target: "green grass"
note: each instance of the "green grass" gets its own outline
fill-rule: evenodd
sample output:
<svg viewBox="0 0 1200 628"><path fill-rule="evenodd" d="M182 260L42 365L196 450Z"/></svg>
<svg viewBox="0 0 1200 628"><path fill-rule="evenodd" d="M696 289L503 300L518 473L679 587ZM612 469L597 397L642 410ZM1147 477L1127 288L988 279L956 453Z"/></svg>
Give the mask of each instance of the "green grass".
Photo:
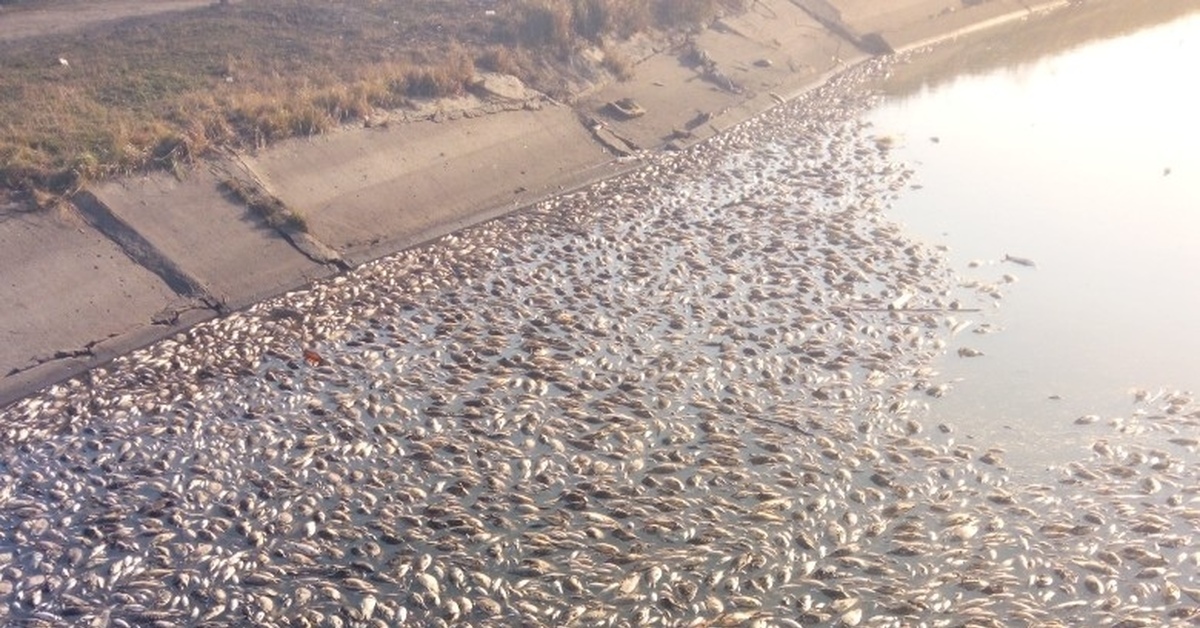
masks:
<svg viewBox="0 0 1200 628"><path fill-rule="evenodd" d="M555 94L575 49L654 28L689 26L713 16L719 0L373 0L257 0L127 21L71 34L7 43L0 48L0 186L13 190L36 190L69 193L90 180L148 169L180 170L219 147L256 147L291 137L318 134L381 109L403 108L413 101L462 93L478 68L515 74L538 89ZM610 68L622 74L629 72L615 53ZM18 7L36 7L38 0L27 0Z"/></svg>

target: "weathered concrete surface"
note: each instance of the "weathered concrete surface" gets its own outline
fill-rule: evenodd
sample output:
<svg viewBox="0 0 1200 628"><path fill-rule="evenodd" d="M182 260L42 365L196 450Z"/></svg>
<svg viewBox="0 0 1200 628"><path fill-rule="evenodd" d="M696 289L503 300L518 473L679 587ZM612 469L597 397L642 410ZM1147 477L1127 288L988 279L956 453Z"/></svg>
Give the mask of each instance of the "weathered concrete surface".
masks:
<svg viewBox="0 0 1200 628"><path fill-rule="evenodd" d="M721 18L713 27L637 64L633 80L614 83L596 91L579 103L582 110L617 136L639 148L655 150L667 145L685 145L709 136L745 117L744 113L731 118L726 114L741 109L758 113L775 104L770 94L785 95L817 79L821 74L843 63L836 54L844 48L849 56L854 50L788 0L760 0L744 15ZM608 103L630 97L647 111L643 116L626 120L612 113Z"/></svg>
<svg viewBox="0 0 1200 628"><path fill-rule="evenodd" d="M1125 36L1159 24L1165 24L1200 11L1200 3L1195 0L1135 0L1107 1L1093 0L1061 11L1054 19L1038 20L1018 19L970 37L957 37L921 52L919 58L893 67L886 91L903 94L927 86L931 87L960 75L986 73L1001 68L1031 63L1046 55L1086 45L1092 42Z"/></svg>
<svg viewBox="0 0 1200 628"><path fill-rule="evenodd" d="M305 218L313 235L356 262L366 261L515 208L603 171L613 157L592 141L569 107L550 106L537 111L519 110L443 123L428 121L292 141L243 160L268 190Z"/></svg>
<svg viewBox="0 0 1200 628"><path fill-rule="evenodd" d="M840 35L830 32L793 2L786 0L765 0L754 4L750 11L742 15L724 18L712 28L699 34L695 41L713 60L719 72L734 81L741 90L741 98L713 118L709 125L713 130L720 131L779 104L779 99L790 99L803 90L817 85L830 75L868 57Z"/></svg>
<svg viewBox="0 0 1200 628"><path fill-rule="evenodd" d="M229 309L239 309L272 295L296 288L336 272L335 267L313 261L246 207L221 191L221 178L207 168L194 170L184 181L163 173L108 182L90 190L110 211L136 230L160 252L201 283L208 294Z"/></svg>
<svg viewBox="0 0 1200 628"><path fill-rule="evenodd" d="M161 279L132 261L113 243L76 218L45 212L16 212L11 208L0 216L0 286L3 311L0 348L0 403L9 401L32 386L65 377L97 362L98 357L112 358L117 350L111 342L152 327L153 318L178 298Z"/></svg>
<svg viewBox="0 0 1200 628"><path fill-rule="evenodd" d="M933 42L940 38L1017 15L1027 14L1035 10L1067 4L1065 0L981 0L977 2L965 2L961 0L890 0L883 2L876 0L829 0L840 12L843 20L851 28L861 33L877 33L895 50Z"/></svg>
<svg viewBox="0 0 1200 628"><path fill-rule="evenodd" d="M523 103L539 99L541 95L525 86L519 78L509 75L490 72L480 73L470 88L490 101L514 103Z"/></svg>

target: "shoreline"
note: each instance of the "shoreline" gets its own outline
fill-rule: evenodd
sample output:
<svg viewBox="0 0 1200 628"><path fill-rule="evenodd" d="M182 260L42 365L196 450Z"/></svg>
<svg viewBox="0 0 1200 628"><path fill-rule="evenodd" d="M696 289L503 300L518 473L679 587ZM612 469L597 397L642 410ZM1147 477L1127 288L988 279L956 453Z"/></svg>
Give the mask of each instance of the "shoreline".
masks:
<svg viewBox="0 0 1200 628"><path fill-rule="evenodd" d="M158 174L100 183L75 199L76 208L59 215L28 213L17 207L0 208L1 279L16 296L6 315L7 350L0 351L0 407L198 324L335 275L362 264L535 205L544 200L639 167L639 154L694 145L817 87L872 55L859 49L844 59L850 39L875 35L896 51L926 46L931 27L944 40L1065 6L1062 0L1025 4L998 0L968 8L945 0L904 1L905 18L862 11L861 1L767 0L758 2L747 14L723 18L692 38L689 52L675 47L642 56L630 81L597 86L568 106L510 83L487 92L488 101L434 103L432 113L417 121L389 123L285 142L252 154L236 154L200 165L181 179ZM245 178L304 217L308 231L272 228L221 187L229 177ZM609 103L625 98L645 106L645 114L627 119L612 117ZM696 67L681 62L690 53L706 60ZM839 29L826 26L831 14L841 23ZM63 304L48 312L44 302Z"/></svg>

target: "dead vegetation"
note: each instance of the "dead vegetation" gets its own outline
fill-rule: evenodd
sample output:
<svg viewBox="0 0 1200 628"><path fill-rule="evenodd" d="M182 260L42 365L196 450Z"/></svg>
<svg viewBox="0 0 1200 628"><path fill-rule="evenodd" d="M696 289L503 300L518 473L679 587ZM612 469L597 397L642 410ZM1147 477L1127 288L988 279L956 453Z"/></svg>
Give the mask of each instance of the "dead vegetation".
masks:
<svg viewBox="0 0 1200 628"><path fill-rule="evenodd" d="M236 198L273 228L286 231L308 232L308 225L304 218L290 209L283 201L265 191L257 184L238 178L229 178L222 181L222 186L226 192Z"/></svg>
<svg viewBox="0 0 1200 628"><path fill-rule="evenodd" d="M563 83L555 77L569 71L571 53L585 46L603 46L607 70L618 77L628 77L632 64L605 44L649 29L684 28L712 18L720 7L719 0L343 0L315 3L296 0L256 0L108 25L65 36L23 40L0 46L0 186L15 190L44 190L67 194L87 181L147 169L180 170L219 147L258 147L289 137L319 134L344 123L361 120L377 110L393 110L413 105L413 101L462 94L478 69L514 74L536 88L553 93Z"/></svg>

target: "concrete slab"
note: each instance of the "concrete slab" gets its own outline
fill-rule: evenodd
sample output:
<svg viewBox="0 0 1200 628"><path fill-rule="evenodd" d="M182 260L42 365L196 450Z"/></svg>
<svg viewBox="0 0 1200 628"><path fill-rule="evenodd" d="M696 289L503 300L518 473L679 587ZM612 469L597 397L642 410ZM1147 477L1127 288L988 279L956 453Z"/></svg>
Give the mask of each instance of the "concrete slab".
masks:
<svg viewBox="0 0 1200 628"><path fill-rule="evenodd" d="M351 130L306 140L290 141L243 160L266 188L305 218L315 236L357 263L372 259L509 211L564 188L595 177L611 166L612 157L593 141L570 108L551 106L536 110L511 111L441 123L426 121L381 128Z"/></svg>
<svg viewBox="0 0 1200 628"><path fill-rule="evenodd" d="M776 104L773 99L777 97L788 98L823 81L824 77L842 70L866 56L845 39L830 32L806 12L789 0L760 0L746 14L725 18L712 29L700 34L695 41L707 51L721 70L744 89L745 103L730 109L718 124L720 128L757 114Z"/></svg>
<svg viewBox="0 0 1200 628"><path fill-rule="evenodd" d="M117 246L79 220L47 212L28 213L10 211L0 215L0 291L3 310L0 322L0 389L9 389L22 381L35 379L29 374L37 370L44 381L47 370L70 371L95 361L97 344L151 327L156 314L178 299L161 279L130 260Z"/></svg>
<svg viewBox="0 0 1200 628"><path fill-rule="evenodd" d="M990 0L974 2L959 0L896 0L884 3L873 0L829 0L841 13L846 24L861 33L877 33L896 50L927 44L971 30L985 28L1014 15L1026 15L1035 10L1069 4L1067 0Z"/></svg>
<svg viewBox="0 0 1200 628"><path fill-rule="evenodd" d="M875 0L826 0L840 12L842 20L848 25L863 33L875 32L890 33L930 21L962 9L966 6L963 0L890 0L886 3Z"/></svg>
<svg viewBox="0 0 1200 628"><path fill-rule="evenodd" d="M161 253L185 272L199 280L211 295L231 309L239 309L262 299L306 284L312 280L330 275L338 269L312 261L244 206L220 191L221 177L208 169L192 171L184 181L163 173L108 182L90 190L116 216L134 229Z"/></svg>
<svg viewBox="0 0 1200 628"><path fill-rule="evenodd" d="M700 34L697 41L729 75L750 90L774 89L785 83L808 82L844 63L854 52L846 41L832 34L800 7L788 0L759 0L746 13L723 18L710 29Z"/></svg>
<svg viewBox="0 0 1200 628"><path fill-rule="evenodd" d="M709 81L681 60L683 50L677 50L672 54L660 54L645 60L636 67L635 79L609 85L597 90L578 104L588 115L637 148L655 150L672 141L674 129L683 130L690 125L695 130L701 119L725 108L738 100L738 96ZM609 103L628 98L634 100L645 112L640 117L625 119L609 110Z"/></svg>
<svg viewBox="0 0 1200 628"><path fill-rule="evenodd" d="M711 136L719 130L774 105L773 98L784 97L848 60L855 51L849 43L832 35L804 11L788 0L759 0L746 14L722 18L711 28L695 36L690 44L684 44L638 63L633 80L611 84L596 91L580 104L593 117L601 121L614 133L643 149L658 149L671 143L686 144ZM645 115L627 120L611 113L608 104L628 97L645 109Z"/></svg>

